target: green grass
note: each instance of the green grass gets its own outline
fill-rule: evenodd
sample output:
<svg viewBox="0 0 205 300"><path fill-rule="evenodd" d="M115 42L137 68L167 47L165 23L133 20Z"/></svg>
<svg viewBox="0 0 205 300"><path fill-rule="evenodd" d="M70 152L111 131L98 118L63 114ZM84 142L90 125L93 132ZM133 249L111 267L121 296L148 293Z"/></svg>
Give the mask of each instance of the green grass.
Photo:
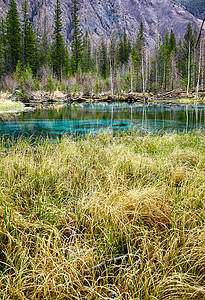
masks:
<svg viewBox="0 0 205 300"><path fill-rule="evenodd" d="M205 299L205 137L201 134L166 134L162 136L152 135L144 136L135 132L115 137L110 134L100 134L96 137L89 136L75 141L66 137L60 142L33 143L21 140L12 143L9 147L5 147L5 141L1 140L0 153L0 268L1 275L0 286L0 299L150 299ZM107 260L127 255L121 263ZM104 268L94 268L104 262Z"/></svg>
<svg viewBox="0 0 205 300"><path fill-rule="evenodd" d="M0 92L0 112L17 111L22 110L24 108L24 104L22 102L18 101L13 101L9 99L9 96L11 96L7 93Z"/></svg>

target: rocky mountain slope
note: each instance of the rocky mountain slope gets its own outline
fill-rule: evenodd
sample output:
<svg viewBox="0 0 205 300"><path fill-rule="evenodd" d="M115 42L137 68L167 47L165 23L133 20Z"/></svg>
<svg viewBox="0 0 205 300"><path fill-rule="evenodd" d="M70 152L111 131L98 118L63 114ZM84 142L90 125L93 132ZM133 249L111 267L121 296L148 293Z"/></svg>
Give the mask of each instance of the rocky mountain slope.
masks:
<svg viewBox="0 0 205 300"><path fill-rule="evenodd" d="M176 5L172 0L80 0L80 19L83 32L88 31L94 41L98 41L102 36L106 39L109 39L113 31L122 34L124 30L133 41L135 41L141 20L143 22L147 43L152 47L157 39L159 33L163 38L167 27L169 30L173 29L177 37L184 35L188 21L191 22L192 26L198 29L200 25L200 21L190 13L181 7ZM56 0L28 0L30 5L31 19L36 27L39 22L39 15L41 19L43 15L43 10L47 9L51 28L54 23L53 16ZM63 27L63 35L69 44L71 37L71 10L72 4L71 0L61 0ZM0 13L5 16L9 0L0 0ZM23 0L17 0L18 7L20 10Z"/></svg>
<svg viewBox="0 0 205 300"><path fill-rule="evenodd" d="M188 10L190 12L195 16L202 19L205 17L205 0L175 0L176 3L180 5L184 8Z"/></svg>

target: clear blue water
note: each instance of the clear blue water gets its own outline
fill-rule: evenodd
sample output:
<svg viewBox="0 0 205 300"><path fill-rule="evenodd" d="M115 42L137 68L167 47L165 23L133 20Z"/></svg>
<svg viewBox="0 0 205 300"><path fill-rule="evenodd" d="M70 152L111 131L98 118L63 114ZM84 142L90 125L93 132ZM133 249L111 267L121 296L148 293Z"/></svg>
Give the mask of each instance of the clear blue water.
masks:
<svg viewBox="0 0 205 300"><path fill-rule="evenodd" d="M163 132L167 131L186 132L205 128L205 106L194 105L190 106L187 105L183 106L153 105L145 106L133 104L125 104L121 103L109 104L106 103L102 104L90 104L68 105L38 109L34 111L20 113L7 118L0 116L0 136L13 137L26 136L24 137L35 136L43 136L58 137L65 133L74 135L90 133L94 134L103 130L110 130L114 132L120 131L137 130L144 132Z"/></svg>

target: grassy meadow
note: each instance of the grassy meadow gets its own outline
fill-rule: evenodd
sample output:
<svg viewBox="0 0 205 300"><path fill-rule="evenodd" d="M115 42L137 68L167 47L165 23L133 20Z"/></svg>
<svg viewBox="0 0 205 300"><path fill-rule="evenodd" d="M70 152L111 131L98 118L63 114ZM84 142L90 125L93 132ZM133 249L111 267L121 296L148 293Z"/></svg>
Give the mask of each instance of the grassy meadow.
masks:
<svg viewBox="0 0 205 300"><path fill-rule="evenodd" d="M181 134L145 135L133 132L113 137L112 133L102 133L94 137L90 135L76 140L67 137L55 142L35 142L19 140L6 146L6 141L2 139L0 148L0 299L40 299L117 299L126 300L205 299L205 135L198 133Z"/></svg>

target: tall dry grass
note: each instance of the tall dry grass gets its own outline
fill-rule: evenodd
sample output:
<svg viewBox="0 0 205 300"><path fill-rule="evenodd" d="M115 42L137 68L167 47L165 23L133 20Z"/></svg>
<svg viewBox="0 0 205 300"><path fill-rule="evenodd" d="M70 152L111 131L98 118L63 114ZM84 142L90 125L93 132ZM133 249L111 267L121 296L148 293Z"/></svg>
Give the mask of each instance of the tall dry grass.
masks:
<svg viewBox="0 0 205 300"><path fill-rule="evenodd" d="M143 136L135 132L115 137L108 133L100 134L96 137L89 136L75 141L66 137L61 141L40 143L20 140L7 147L5 141L1 140L0 153L0 289L1 299L150 299L205 299L205 146L205 137L200 134L166 134L162 136L153 135Z"/></svg>

